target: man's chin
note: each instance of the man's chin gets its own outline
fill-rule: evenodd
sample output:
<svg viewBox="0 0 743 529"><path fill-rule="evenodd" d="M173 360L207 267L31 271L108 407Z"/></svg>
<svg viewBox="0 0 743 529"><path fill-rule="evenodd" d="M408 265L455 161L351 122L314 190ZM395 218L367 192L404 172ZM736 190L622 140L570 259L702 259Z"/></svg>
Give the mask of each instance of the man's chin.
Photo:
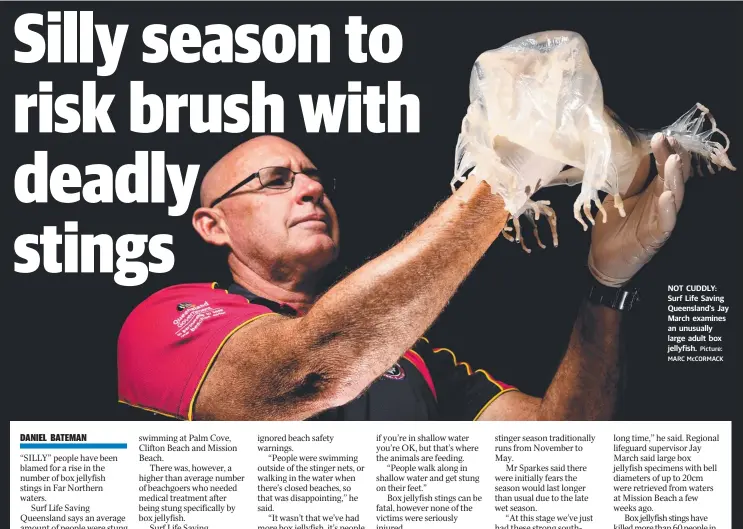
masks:
<svg viewBox="0 0 743 529"><path fill-rule="evenodd" d="M308 238L304 242L303 247L300 252L302 262L309 268L315 270L321 270L333 262L338 257L338 248L334 241L329 236L319 234Z"/></svg>

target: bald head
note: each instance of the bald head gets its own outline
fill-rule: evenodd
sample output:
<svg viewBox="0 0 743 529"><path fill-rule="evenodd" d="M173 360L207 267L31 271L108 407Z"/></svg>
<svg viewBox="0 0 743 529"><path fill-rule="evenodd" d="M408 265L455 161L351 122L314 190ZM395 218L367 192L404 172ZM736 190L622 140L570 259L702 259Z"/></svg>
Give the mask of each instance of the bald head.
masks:
<svg viewBox="0 0 743 529"><path fill-rule="evenodd" d="M206 174L201 184L200 193L201 207L207 207L216 199L249 175L264 167L273 166L280 166L291 167L296 160L306 159L305 155L298 146L280 137L268 135L264 135L249 140L239 145L222 157Z"/></svg>
<svg viewBox="0 0 743 529"><path fill-rule="evenodd" d="M319 273L337 256L339 239L338 219L316 167L295 144L278 137L266 135L246 141L222 157L206 174L201 184L200 197L202 206L195 211L192 220L193 226L205 241L211 244L230 247L228 260L234 276L246 281L249 276L276 285L314 285ZM289 185L280 187L262 186L260 181L253 180L242 187L241 182L263 168L288 168L293 174ZM241 186L213 208L209 207L212 203L236 186ZM267 170L267 178L275 178L273 171Z"/></svg>

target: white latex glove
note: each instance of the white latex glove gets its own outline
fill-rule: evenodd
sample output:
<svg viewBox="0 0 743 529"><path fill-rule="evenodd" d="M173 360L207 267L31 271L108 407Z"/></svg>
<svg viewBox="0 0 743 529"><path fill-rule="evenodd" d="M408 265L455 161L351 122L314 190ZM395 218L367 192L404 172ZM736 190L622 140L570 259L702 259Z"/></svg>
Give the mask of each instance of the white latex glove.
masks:
<svg viewBox="0 0 743 529"><path fill-rule="evenodd" d="M588 267L596 279L607 286L618 287L628 282L657 252L670 236L683 201L685 184L691 175L691 156L672 138L667 138L658 132L651 140L651 147L656 160L658 174L650 185L638 194L623 199L626 217L622 218L613 205L613 195L608 195L603 202L608 218L606 223L597 220L592 232L592 241L588 259Z"/></svg>

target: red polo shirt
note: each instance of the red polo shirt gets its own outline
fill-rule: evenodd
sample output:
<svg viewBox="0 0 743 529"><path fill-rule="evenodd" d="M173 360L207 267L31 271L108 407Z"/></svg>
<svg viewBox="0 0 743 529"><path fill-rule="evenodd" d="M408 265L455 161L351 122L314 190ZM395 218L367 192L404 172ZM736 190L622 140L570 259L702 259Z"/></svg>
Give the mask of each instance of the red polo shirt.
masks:
<svg viewBox="0 0 743 529"><path fill-rule="evenodd" d="M255 320L276 313L291 314L291 308L256 296L243 288L234 284L226 291L215 284L184 284L166 288L152 295L135 308L124 323L118 340L118 378L120 402L173 418L192 420L194 402L211 366L230 336ZM483 370L474 370L465 362L459 362L449 349L433 349L427 339L423 338L360 396L343 406L325 411L312 419L321 420L475 420L485 407L502 394L515 388L495 379Z"/></svg>

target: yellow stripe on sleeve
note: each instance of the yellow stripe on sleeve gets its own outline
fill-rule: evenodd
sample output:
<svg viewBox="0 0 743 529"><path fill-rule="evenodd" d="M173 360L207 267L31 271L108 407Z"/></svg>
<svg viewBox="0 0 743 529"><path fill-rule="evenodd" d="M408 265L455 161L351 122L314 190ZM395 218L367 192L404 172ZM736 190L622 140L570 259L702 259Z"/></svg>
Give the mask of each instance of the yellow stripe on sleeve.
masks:
<svg viewBox="0 0 743 529"><path fill-rule="evenodd" d="M480 417L491 404L498 398L504 394L513 391L518 391L518 388L512 387L501 391L492 397L480 410L473 420L473 421L477 421Z"/></svg>
<svg viewBox="0 0 743 529"><path fill-rule="evenodd" d="M221 342L212 356L194 392L189 405L187 420L193 421L193 410L196 398L203 384L206 377L218 355L228 340L240 329L250 323L256 320L269 315L277 315L276 313L268 312L254 317L240 324L227 334L227 335Z"/></svg>
<svg viewBox="0 0 743 529"><path fill-rule="evenodd" d="M156 409L150 408L144 406L138 405L119 399L118 402L135 408L150 412L170 418L181 419L175 415L169 414Z"/></svg>
<svg viewBox="0 0 743 529"><path fill-rule="evenodd" d="M451 356L455 367L462 365L466 368L468 376L469 375L480 373L484 374L487 379L492 383L498 387L502 392L504 389L488 372L482 369L478 369L473 372L471 366L466 362L460 362L458 361L454 352L447 348L437 348L432 350L435 353L439 353L442 351L448 352Z"/></svg>

